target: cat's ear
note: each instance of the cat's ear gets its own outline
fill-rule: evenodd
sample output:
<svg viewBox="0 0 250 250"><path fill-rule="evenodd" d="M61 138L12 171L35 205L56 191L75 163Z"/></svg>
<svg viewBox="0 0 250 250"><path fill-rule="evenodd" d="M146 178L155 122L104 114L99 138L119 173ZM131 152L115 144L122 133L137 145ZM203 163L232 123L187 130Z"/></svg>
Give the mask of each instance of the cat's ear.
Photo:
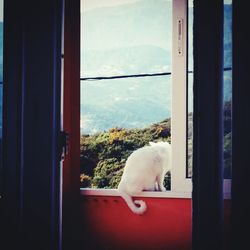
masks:
<svg viewBox="0 0 250 250"><path fill-rule="evenodd" d="M149 142L150 146L156 145L156 143L154 142Z"/></svg>

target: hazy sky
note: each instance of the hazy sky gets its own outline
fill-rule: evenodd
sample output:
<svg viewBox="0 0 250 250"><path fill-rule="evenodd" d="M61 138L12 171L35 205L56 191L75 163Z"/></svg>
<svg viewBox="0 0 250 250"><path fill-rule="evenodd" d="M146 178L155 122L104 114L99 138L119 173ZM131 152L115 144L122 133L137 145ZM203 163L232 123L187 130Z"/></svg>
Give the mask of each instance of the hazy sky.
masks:
<svg viewBox="0 0 250 250"><path fill-rule="evenodd" d="M83 5L85 11L99 7L109 6L120 5L128 3L130 3L138 1L139 0L81 0L81 12L83 12ZM3 19L3 0L0 0L0 21L4 20ZM224 0L224 3L232 3L232 0ZM191 0L190 2L192 2Z"/></svg>
<svg viewBox="0 0 250 250"><path fill-rule="evenodd" d="M81 0L81 12L85 11L100 7L109 6L121 5L123 4L137 2L137 0Z"/></svg>
<svg viewBox="0 0 250 250"><path fill-rule="evenodd" d="M139 0L81 0L81 12L83 12L83 8L85 12L86 11L96 8L100 7L109 6L121 5L123 4L136 2ZM232 4L232 0L224 0L224 3L227 4ZM192 6L193 4L193 0L189 0L189 6ZM0 2L2 1L4 0L0 0Z"/></svg>

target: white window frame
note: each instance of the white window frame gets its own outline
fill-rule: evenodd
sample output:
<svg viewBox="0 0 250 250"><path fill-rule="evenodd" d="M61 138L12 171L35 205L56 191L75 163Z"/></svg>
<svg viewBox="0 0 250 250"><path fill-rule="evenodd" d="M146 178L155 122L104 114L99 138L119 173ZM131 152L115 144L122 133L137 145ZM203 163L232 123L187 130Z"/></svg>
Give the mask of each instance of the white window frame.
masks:
<svg viewBox="0 0 250 250"><path fill-rule="evenodd" d="M187 161L186 160L187 154L186 150L187 140L187 68L187 21L187 0L173 0L173 9L172 32L173 36L172 45L172 103L171 126L172 163L171 180L171 191L178 193L182 196L186 196L191 197L192 187L192 179L186 176Z"/></svg>
<svg viewBox="0 0 250 250"><path fill-rule="evenodd" d="M186 89L187 65L186 66L187 51L187 0L172 0L172 75L172 91L171 134L172 156L171 183L171 190L164 192L144 192L138 196L147 197L168 197L191 198L192 186L191 178L186 178L186 145L187 141L186 134L186 95L187 87ZM81 188L81 194L86 195L98 195L113 196L119 195L115 189L103 189ZM181 29L181 33L178 33ZM181 22L179 26L179 21Z"/></svg>

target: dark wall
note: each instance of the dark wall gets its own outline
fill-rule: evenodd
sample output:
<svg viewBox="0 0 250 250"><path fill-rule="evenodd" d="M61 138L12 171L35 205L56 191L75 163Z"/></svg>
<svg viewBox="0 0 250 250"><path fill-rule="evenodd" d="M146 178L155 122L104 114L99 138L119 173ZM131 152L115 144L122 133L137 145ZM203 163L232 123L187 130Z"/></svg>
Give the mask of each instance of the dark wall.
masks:
<svg viewBox="0 0 250 250"><path fill-rule="evenodd" d="M249 30L248 20L249 14L249 9L247 1L235 1L233 3L233 98L233 106L232 111L233 117L232 128L233 132L232 139L232 226L233 230L232 234L233 244L233 249L246 249L250 248L249 236L247 228L249 228L250 220L250 201L249 197L250 191L249 179L250 173L249 150L250 135L249 131L250 125L250 113L249 109L250 105L250 97L249 90L250 76L249 72L250 68L250 51L246 49L250 42L250 37L245 35Z"/></svg>
<svg viewBox="0 0 250 250"><path fill-rule="evenodd" d="M58 249L59 245L60 195L60 150L59 146L60 128L61 65L62 35L62 0L33 1L29 0L20 1L16 0L9 0L4 2L4 81L3 154L3 196L1 200L2 214L1 226L3 230L3 235L9 249Z"/></svg>
<svg viewBox="0 0 250 250"><path fill-rule="evenodd" d="M223 1L205 1L194 1L194 28L193 32L194 70L194 116L193 125L194 129L193 144L193 229L193 249L199 250L222 249L223 221L223 49Z"/></svg>

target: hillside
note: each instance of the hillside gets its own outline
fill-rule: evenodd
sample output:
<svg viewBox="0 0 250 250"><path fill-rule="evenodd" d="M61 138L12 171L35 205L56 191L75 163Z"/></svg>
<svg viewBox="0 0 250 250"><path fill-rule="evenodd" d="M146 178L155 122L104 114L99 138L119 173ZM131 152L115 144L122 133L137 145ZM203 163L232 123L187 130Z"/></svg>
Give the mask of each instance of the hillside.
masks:
<svg viewBox="0 0 250 250"><path fill-rule="evenodd" d="M81 150L80 185L81 187L104 188L117 188L122 175L126 160L133 151L139 148L149 144L150 141L167 141L171 142L171 132L170 128L171 122L169 118L163 121L141 129L135 129L113 128L109 130L91 135L81 135ZM231 172L231 102L226 102L224 109L224 178L230 178ZM188 148L188 172L191 178L192 174L192 129L192 114L189 114ZM171 173L168 172L165 179L165 187L170 190L170 185Z"/></svg>
<svg viewBox="0 0 250 250"><path fill-rule="evenodd" d="M85 135L81 136L81 175L80 177L81 187L106 188L116 188L119 183L127 157L135 150L146 145L151 141L155 141L162 140L170 142L170 119L166 119L166 120L143 129L133 129L113 128L108 131L89 136L90 135ZM170 173L167 174L166 181L166 187L169 189L170 182L169 181Z"/></svg>

